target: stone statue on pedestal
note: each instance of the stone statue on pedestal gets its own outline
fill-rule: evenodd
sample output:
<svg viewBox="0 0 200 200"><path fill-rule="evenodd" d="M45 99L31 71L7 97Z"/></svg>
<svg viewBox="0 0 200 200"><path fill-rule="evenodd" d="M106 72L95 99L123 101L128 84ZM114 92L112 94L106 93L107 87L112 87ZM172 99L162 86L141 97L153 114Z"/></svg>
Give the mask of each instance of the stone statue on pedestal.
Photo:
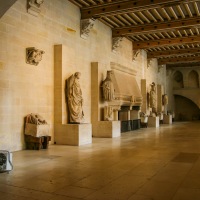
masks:
<svg viewBox="0 0 200 200"><path fill-rule="evenodd" d="M152 112L154 112L155 114L156 110L156 105L157 101L156 90L155 84L153 81L151 85L150 96L149 95L150 99L150 103L149 101L150 105L150 108L152 108Z"/></svg>
<svg viewBox="0 0 200 200"><path fill-rule="evenodd" d="M112 71L107 71L107 76L105 80L104 80L102 84L103 90L103 99L106 101L110 101L114 100L114 88L113 83L111 79L111 77Z"/></svg>
<svg viewBox="0 0 200 200"><path fill-rule="evenodd" d="M79 81L81 74L80 72L76 72L76 73L72 75L67 79L66 91L66 96L68 108L69 114L69 123L74 123L78 124L84 121L84 113L82 107L83 103L82 92Z"/></svg>

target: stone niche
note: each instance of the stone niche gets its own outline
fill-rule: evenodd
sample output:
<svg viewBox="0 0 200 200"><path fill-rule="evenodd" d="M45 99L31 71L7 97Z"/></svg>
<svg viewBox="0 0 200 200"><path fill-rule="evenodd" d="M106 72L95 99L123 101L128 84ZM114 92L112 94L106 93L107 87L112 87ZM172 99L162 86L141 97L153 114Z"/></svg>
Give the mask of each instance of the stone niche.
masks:
<svg viewBox="0 0 200 200"><path fill-rule="evenodd" d="M100 63L92 63L91 75L92 85L92 116L91 116L93 128L93 137L117 137L121 135L121 132L133 130L139 128L140 123L139 118L139 110L142 103L142 96L135 78L136 74L136 71L115 63L110 62L110 69L112 72L111 80L113 84L114 90L114 94L112 99L108 100L105 99L102 91L102 83L106 80L104 76L108 70Z"/></svg>
<svg viewBox="0 0 200 200"><path fill-rule="evenodd" d="M54 50L54 110L54 120L55 122L54 127L55 143L57 144L78 146L92 143L92 126L90 123L72 124L67 123L69 118L67 112L65 93L65 84L66 80L69 76L70 75L74 73L75 72L69 72L69 67L66 65L68 64L67 59L67 50L65 46L63 45L55 45Z"/></svg>

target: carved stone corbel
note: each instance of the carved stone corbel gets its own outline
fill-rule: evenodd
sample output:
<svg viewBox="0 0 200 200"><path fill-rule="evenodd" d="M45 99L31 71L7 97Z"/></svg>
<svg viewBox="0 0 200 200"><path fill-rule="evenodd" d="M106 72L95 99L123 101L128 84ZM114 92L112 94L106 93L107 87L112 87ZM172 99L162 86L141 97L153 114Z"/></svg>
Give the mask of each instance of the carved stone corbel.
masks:
<svg viewBox="0 0 200 200"><path fill-rule="evenodd" d="M37 49L34 47L29 47L31 48L26 48L26 63L28 64L35 65L37 66L42 59L42 54L46 53L45 52L41 50Z"/></svg>
<svg viewBox="0 0 200 200"><path fill-rule="evenodd" d="M113 52L117 52L118 47L119 49L120 44L123 39L123 37L113 37L112 40L112 50Z"/></svg>
<svg viewBox="0 0 200 200"><path fill-rule="evenodd" d="M27 0L27 12L32 15L37 17L38 15L41 11L40 6L41 8L41 6L44 2L44 0Z"/></svg>
<svg viewBox="0 0 200 200"><path fill-rule="evenodd" d="M133 50L133 60L134 62L140 53L141 55L141 50L139 49L137 50Z"/></svg>
<svg viewBox="0 0 200 200"><path fill-rule="evenodd" d="M153 59L151 58L152 59L147 59L147 68L148 68L152 65Z"/></svg>
<svg viewBox="0 0 200 200"><path fill-rule="evenodd" d="M158 65L158 74L161 70L162 69L164 68L164 65Z"/></svg>
<svg viewBox="0 0 200 200"><path fill-rule="evenodd" d="M81 33L81 38L86 39L88 38L90 32L94 25L95 19L84 19L82 20L81 21L81 28L80 35Z"/></svg>

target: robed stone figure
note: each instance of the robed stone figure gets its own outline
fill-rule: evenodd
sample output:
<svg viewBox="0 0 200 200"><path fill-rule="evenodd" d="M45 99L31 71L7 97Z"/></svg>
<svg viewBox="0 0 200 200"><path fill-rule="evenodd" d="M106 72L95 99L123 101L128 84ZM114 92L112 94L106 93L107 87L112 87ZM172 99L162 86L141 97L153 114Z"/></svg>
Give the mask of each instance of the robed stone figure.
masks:
<svg viewBox="0 0 200 200"><path fill-rule="evenodd" d="M82 108L83 104L82 92L79 81L81 74L80 72L76 72L76 73L72 75L67 79L66 84L65 93L66 91L66 98L68 107L69 115L69 123L78 123L78 124L84 121L84 113Z"/></svg>
<svg viewBox="0 0 200 200"><path fill-rule="evenodd" d="M156 90L156 86L154 82L151 84L150 97L150 108L152 108L152 112L156 112L157 97Z"/></svg>

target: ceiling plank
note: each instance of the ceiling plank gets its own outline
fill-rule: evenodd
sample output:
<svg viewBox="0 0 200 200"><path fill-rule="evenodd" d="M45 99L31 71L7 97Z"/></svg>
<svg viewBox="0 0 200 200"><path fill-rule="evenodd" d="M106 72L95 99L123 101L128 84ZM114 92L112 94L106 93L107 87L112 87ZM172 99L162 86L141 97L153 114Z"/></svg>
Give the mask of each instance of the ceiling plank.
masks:
<svg viewBox="0 0 200 200"><path fill-rule="evenodd" d="M191 63L182 63L168 64L166 65L167 69L171 68L180 67L200 67L200 62L193 62Z"/></svg>
<svg viewBox="0 0 200 200"><path fill-rule="evenodd" d="M196 62L200 62L200 56L197 56L193 57L186 57L170 58L166 58L158 59L158 65L161 65L173 63L187 63Z"/></svg>
<svg viewBox="0 0 200 200"><path fill-rule="evenodd" d="M148 33L152 33L165 31L171 31L180 30L185 28L188 29L200 27L200 17L195 17L191 18L179 20L176 20L165 22L154 23L142 25L134 26L129 26L120 28L116 28L112 30L112 33L113 37L117 37L131 35L135 35Z"/></svg>
<svg viewBox="0 0 200 200"><path fill-rule="evenodd" d="M161 0L163 1L157 0L140 0L142 1L134 0L125 0L127 1L122 1L109 3L101 4L103 5L92 6L84 8L81 9L81 17L82 19L95 18L99 18L103 16L110 16L118 14L140 11L150 9L162 8L167 7L179 5L180 3L184 3L195 2L195 0Z"/></svg>
<svg viewBox="0 0 200 200"><path fill-rule="evenodd" d="M144 41L133 42L133 50L140 49L145 49L159 47L165 46L180 45L194 43L200 43L200 36L198 35L199 36L186 37L178 38L162 39L158 40Z"/></svg>
<svg viewBox="0 0 200 200"><path fill-rule="evenodd" d="M186 49L177 49L173 50L159 51L148 52L147 55L148 58L156 58L169 56L180 55L187 55L196 54L200 54L200 48L190 48Z"/></svg>

